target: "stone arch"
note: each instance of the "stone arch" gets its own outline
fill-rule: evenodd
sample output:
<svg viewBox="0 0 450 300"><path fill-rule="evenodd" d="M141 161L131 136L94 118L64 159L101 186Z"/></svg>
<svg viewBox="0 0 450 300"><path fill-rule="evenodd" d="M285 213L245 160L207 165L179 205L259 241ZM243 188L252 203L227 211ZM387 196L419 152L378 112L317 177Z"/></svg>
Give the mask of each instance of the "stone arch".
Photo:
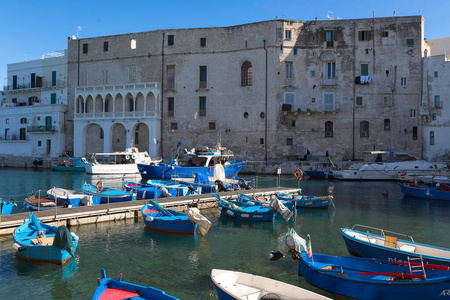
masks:
<svg viewBox="0 0 450 300"><path fill-rule="evenodd" d="M124 100L125 102L125 111L128 112L133 112L135 107L134 102L134 97L131 93L127 93Z"/></svg>
<svg viewBox="0 0 450 300"><path fill-rule="evenodd" d="M104 152L104 133L103 129L99 124L95 123L90 123L92 124L89 124L83 129L84 149L83 149L85 153L93 153Z"/></svg>
<svg viewBox="0 0 450 300"><path fill-rule="evenodd" d="M85 113L91 113L93 112L94 102L92 95L88 95L86 98L85 103Z"/></svg>
<svg viewBox="0 0 450 300"><path fill-rule="evenodd" d="M104 112L109 113L107 112L112 112L114 111L113 98L111 94L109 93L105 96L104 101Z"/></svg>
<svg viewBox="0 0 450 300"><path fill-rule="evenodd" d="M146 97L146 111L155 111L157 110L156 106L155 97L154 93L150 92L149 92Z"/></svg>
<svg viewBox="0 0 450 300"><path fill-rule="evenodd" d="M135 100L135 105L134 110L137 111L144 111L144 97L142 93L140 92L139 91L136 95Z"/></svg>
<svg viewBox="0 0 450 300"><path fill-rule="evenodd" d="M119 94L116 94L114 101L115 102L114 105L115 112L123 112L123 105L124 99L122 94L121 93L117 93Z"/></svg>
<svg viewBox="0 0 450 300"><path fill-rule="evenodd" d="M137 123L133 128L132 133L133 131L133 143L141 152L145 151L149 152L149 147L150 137L149 132L150 134L149 127L144 123Z"/></svg>
<svg viewBox="0 0 450 300"><path fill-rule="evenodd" d="M98 94L95 98L94 105L94 111L97 113L103 112L103 99L102 95Z"/></svg>
<svg viewBox="0 0 450 300"><path fill-rule="evenodd" d="M84 113L84 107L85 109L84 103L84 99L80 94L77 98L76 105L76 113Z"/></svg>
<svg viewBox="0 0 450 300"><path fill-rule="evenodd" d="M124 125L120 123L115 123L115 124L111 126L110 133L110 143L111 147L110 147L112 152L123 151L126 149L126 141L127 141L126 137L127 133L126 129Z"/></svg>

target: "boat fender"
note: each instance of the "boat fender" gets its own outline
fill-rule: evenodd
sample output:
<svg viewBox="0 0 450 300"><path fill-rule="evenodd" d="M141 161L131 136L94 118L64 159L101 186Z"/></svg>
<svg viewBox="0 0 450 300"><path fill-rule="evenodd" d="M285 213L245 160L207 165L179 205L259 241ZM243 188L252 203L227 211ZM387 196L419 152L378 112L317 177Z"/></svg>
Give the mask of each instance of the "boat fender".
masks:
<svg viewBox="0 0 450 300"><path fill-rule="evenodd" d="M73 238L73 239L78 241L79 239L77 235L75 233L71 232L71 234Z"/></svg>
<svg viewBox="0 0 450 300"><path fill-rule="evenodd" d="M132 156L133 159L136 159L137 158L137 154L133 153Z"/></svg>
<svg viewBox="0 0 450 300"><path fill-rule="evenodd" d="M429 196L430 196L431 192L430 189L427 189L426 191L426 195Z"/></svg>
<svg viewBox="0 0 450 300"><path fill-rule="evenodd" d="M151 216L147 216L145 219L147 220L145 221L152 222L154 221L154 218Z"/></svg>
<svg viewBox="0 0 450 300"><path fill-rule="evenodd" d="M245 218L249 218L251 216L248 214L241 214L241 217Z"/></svg>
<svg viewBox="0 0 450 300"><path fill-rule="evenodd" d="M131 158L129 157L131 156L127 155L124 157L128 160Z"/></svg>
<svg viewBox="0 0 450 300"><path fill-rule="evenodd" d="M20 252L26 249L25 248L25 247L18 245L20 244L15 243L14 242L13 247L16 251Z"/></svg>
<svg viewBox="0 0 450 300"><path fill-rule="evenodd" d="M228 210L225 212L231 216L234 216L234 212L230 211L232 210Z"/></svg>
<svg viewBox="0 0 450 300"><path fill-rule="evenodd" d="M293 174L295 178L299 181L301 181L303 176L303 173L301 169L299 168L297 168L294 172Z"/></svg>

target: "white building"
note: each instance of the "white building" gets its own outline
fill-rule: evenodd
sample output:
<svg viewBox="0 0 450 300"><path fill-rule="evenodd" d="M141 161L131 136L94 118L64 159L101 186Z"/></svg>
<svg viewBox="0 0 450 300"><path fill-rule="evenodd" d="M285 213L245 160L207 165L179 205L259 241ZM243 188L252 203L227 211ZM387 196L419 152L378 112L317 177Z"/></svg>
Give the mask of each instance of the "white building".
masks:
<svg viewBox="0 0 450 300"><path fill-rule="evenodd" d="M4 91L6 97L0 108L0 143L1 155L40 157L57 157L65 153L65 113L67 109L67 60L66 51L59 51L44 54L42 59L11 64L7 65L7 77L5 81Z"/></svg>

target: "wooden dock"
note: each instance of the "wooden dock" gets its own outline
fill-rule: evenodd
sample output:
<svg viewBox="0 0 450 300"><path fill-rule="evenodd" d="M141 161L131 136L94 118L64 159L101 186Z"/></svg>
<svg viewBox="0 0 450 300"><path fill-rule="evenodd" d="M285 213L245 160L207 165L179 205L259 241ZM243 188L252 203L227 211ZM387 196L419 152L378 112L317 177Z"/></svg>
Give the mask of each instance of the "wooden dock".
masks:
<svg viewBox="0 0 450 300"><path fill-rule="evenodd" d="M32 212L39 218L41 222L51 224L55 226L64 225L68 227L101 222L112 221L136 218L140 217L140 211L143 206L148 200L131 201L103 204L91 206L83 206L72 208L55 209ZM189 205L194 205L200 209L210 208L218 206L217 199L210 194L202 194L198 195L192 195L179 197L165 198L160 198L156 201L165 207L180 211L185 211ZM13 230L29 218L28 212L0 216L0 235L12 234ZM260 195L271 194L277 191L287 193L296 191L299 189L279 187L281 188L269 188L239 191L240 193L248 195ZM219 193L223 197L236 197L236 191Z"/></svg>

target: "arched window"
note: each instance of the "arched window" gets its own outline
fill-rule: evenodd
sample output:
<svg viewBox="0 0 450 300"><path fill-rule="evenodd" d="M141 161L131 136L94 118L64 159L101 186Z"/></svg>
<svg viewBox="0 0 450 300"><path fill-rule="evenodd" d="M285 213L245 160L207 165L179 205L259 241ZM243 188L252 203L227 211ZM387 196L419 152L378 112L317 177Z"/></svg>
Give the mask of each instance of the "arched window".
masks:
<svg viewBox="0 0 450 300"><path fill-rule="evenodd" d="M325 122L325 137L333 137L333 122L329 121Z"/></svg>
<svg viewBox="0 0 450 300"><path fill-rule="evenodd" d="M364 121L360 122L360 136L361 138L365 137L369 137L369 122L367 121Z"/></svg>
<svg viewBox="0 0 450 300"><path fill-rule="evenodd" d="M241 69L241 86L252 86L252 77L253 73L252 68L252 64L248 61L246 61L242 64Z"/></svg>

